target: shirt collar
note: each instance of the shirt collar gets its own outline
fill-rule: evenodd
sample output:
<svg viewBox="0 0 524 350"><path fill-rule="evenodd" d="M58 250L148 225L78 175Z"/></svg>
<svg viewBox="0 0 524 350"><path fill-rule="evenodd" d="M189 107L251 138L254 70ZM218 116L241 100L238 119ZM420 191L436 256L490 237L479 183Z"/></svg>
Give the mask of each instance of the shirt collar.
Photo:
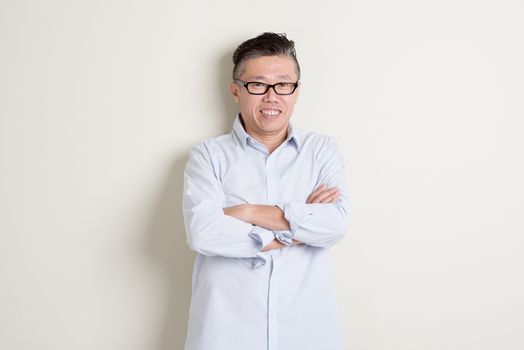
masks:
<svg viewBox="0 0 524 350"><path fill-rule="evenodd" d="M240 118L240 114L237 115L233 124L233 133L235 134L244 151L246 148L248 138L253 138L245 131ZM301 151L302 141L301 133L293 127L291 123L288 123L287 139L283 142L287 142L291 140L295 143L298 151Z"/></svg>

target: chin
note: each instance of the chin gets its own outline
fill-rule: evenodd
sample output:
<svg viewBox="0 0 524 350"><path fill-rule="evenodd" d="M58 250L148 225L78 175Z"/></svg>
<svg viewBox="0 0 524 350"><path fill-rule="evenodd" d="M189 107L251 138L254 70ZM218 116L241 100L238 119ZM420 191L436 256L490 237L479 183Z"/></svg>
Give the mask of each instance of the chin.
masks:
<svg viewBox="0 0 524 350"><path fill-rule="evenodd" d="M274 123L272 122L281 123L287 123L288 118L287 117L285 113L281 112L280 114L274 116L270 116L264 115L261 113L258 114L258 118L261 122L265 122Z"/></svg>

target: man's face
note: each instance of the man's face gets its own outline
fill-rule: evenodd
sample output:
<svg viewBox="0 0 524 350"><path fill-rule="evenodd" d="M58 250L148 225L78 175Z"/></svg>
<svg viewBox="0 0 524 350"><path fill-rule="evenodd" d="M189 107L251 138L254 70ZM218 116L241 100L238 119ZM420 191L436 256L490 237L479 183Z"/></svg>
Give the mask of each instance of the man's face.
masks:
<svg viewBox="0 0 524 350"><path fill-rule="evenodd" d="M281 137L285 137L289 121L299 94L300 86L290 95L279 95L271 88L263 95L253 95L249 94L245 87L232 82L230 87L234 100L239 104L240 110L245 126L246 132L256 138ZM297 81L297 74L295 64L292 58L280 56L263 56L256 58L250 59L244 62L244 69L239 79L245 82L261 82L269 84L273 84L283 82L289 82L293 83Z"/></svg>

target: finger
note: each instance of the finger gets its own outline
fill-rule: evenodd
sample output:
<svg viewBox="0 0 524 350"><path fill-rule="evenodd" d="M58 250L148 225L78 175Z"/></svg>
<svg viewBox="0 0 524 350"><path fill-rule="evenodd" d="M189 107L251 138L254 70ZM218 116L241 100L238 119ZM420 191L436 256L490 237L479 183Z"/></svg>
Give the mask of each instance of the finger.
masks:
<svg viewBox="0 0 524 350"><path fill-rule="evenodd" d="M324 197L326 193L332 190L332 188L329 188L325 187L321 189L314 192L311 197L310 199L310 203L318 203L322 197Z"/></svg>
<svg viewBox="0 0 524 350"><path fill-rule="evenodd" d="M336 203L340 195L341 194L337 191L336 193L322 200L320 203Z"/></svg>
<svg viewBox="0 0 524 350"><path fill-rule="evenodd" d="M334 188L326 188L326 189L317 194L314 199L316 202L320 202L321 201L325 198L333 194L338 189Z"/></svg>
<svg viewBox="0 0 524 350"><path fill-rule="evenodd" d="M316 196L312 197L310 203L317 203L321 202L324 198L331 195L336 191L337 191L337 188L326 188L318 193Z"/></svg>
<svg viewBox="0 0 524 350"><path fill-rule="evenodd" d="M338 193L338 189L336 188L331 188L327 190L322 192L316 199L318 202L322 203L328 198L329 198L335 194Z"/></svg>
<svg viewBox="0 0 524 350"><path fill-rule="evenodd" d="M325 184L321 184L319 187L308 196L307 203L312 203L312 202L318 194L320 194L326 187L326 185Z"/></svg>

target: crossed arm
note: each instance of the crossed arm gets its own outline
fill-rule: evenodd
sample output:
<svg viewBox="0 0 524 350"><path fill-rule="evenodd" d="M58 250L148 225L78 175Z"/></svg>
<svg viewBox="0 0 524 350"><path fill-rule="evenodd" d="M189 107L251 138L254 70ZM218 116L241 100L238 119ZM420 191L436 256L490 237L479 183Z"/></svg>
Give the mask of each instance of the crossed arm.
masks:
<svg viewBox="0 0 524 350"><path fill-rule="evenodd" d="M204 255L237 258L253 258L262 259L259 252L280 248L284 245L301 244L322 248L331 247L343 238L347 230L347 220L349 213L349 199L344 174L343 161L334 141L327 140L319 149L317 159L319 170L317 183L326 185L317 189L307 198L305 203L299 200L292 200L271 205L250 205L246 204L224 208L226 197L217 174L209 146L214 146L204 142L196 146L191 150L184 174L183 212L188 244L192 250Z"/></svg>
<svg viewBox="0 0 524 350"><path fill-rule="evenodd" d="M290 230L290 226L281 209L277 206L265 205L260 205L243 204L224 208L224 214L235 218L245 222L272 230ZM321 185L313 192L308 196L306 204L321 203L335 203L340 195L338 188L330 188L325 185ZM275 239L260 250L265 251L276 249L280 249L286 245ZM298 240L292 239L293 245L304 244Z"/></svg>

